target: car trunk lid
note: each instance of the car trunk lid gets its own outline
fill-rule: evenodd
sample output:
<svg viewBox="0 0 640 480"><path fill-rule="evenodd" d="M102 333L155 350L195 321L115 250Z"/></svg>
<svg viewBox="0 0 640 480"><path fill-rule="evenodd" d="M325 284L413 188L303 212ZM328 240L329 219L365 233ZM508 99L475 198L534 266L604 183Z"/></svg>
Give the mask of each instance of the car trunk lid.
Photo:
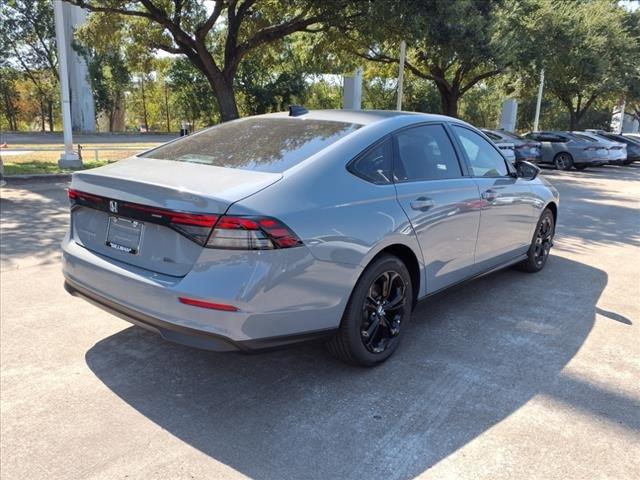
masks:
<svg viewBox="0 0 640 480"><path fill-rule="evenodd" d="M278 173L269 173L155 159L133 158L96 169L74 173L70 190L70 197L75 205L72 210L72 234L75 241L86 248L109 258L159 273L181 277L190 271L202 250L203 245L217 218L225 212L230 205L271 185L283 177Z"/></svg>

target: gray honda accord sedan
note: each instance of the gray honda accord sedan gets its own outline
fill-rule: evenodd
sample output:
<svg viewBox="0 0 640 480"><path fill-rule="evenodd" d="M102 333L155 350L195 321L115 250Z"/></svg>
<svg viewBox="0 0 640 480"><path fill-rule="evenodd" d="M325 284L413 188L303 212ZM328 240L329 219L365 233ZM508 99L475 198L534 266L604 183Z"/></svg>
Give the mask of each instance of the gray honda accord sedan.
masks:
<svg viewBox="0 0 640 480"><path fill-rule="evenodd" d="M133 323L152 330L172 341L216 351L252 351L318 338L326 339L330 353L350 363L371 366L386 360L398 348L416 302L443 289L494 270L517 264L525 271L538 272L545 266L553 240L559 202L558 192L538 174L538 168L525 162L512 166L479 130L457 119L435 115L385 111L308 111L299 107L284 113L250 117L219 125L108 166L74 173L69 191L72 224L62 244L66 289Z"/></svg>

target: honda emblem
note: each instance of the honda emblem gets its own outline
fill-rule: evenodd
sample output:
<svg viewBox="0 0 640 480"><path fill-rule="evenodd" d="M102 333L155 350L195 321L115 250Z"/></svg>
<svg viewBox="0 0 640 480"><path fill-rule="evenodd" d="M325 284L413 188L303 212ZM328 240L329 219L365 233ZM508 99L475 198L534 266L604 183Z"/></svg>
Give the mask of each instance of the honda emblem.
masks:
<svg viewBox="0 0 640 480"><path fill-rule="evenodd" d="M118 213L118 205L116 201L112 200L110 200L109 203L109 210L113 213Z"/></svg>

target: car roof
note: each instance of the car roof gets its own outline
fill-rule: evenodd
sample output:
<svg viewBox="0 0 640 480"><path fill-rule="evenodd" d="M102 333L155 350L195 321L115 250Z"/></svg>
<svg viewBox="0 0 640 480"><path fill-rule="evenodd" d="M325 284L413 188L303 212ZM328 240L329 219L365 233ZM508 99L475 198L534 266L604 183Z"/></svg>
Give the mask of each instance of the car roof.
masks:
<svg viewBox="0 0 640 480"><path fill-rule="evenodd" d="M415 112L387 110L358 110L336 109L334 110L309 110L309 112L292 118L311 119L318 120L335 121L365 125L369 125L385 121L393 121L393 119L407 119L409 116L417 122L438 121L445 121L466 124L465 122L448 116ZM262 115L262 117L271 118L289 117L289 112L279 112Z"/></svg>

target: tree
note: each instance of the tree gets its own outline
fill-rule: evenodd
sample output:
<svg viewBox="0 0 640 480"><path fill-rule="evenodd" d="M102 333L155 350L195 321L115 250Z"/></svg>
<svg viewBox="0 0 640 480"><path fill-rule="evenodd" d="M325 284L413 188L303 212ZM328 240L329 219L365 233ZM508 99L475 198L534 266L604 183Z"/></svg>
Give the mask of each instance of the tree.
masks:
<svg viewBox="0 0 640 480"><path fill-rule="evenodd" d="M58 80L57 61L55 43L55 29L52 2L45 0L8 0L0 5L0 52L4 58L10 57L15 63L15 67L19 68L33 84L38 93L40 114L41 130L45 131L45 123L47 119L51 132L54 127L54 107L57 103L58 93Z"/></svg>
<svg viewBox="0 0 640 480"><path fill-rule="evenodd" d="M241 102L243 113L251 115L283 110L290 104L297 103L303 103L307 90L306 78L307 74L296 49L295 43L286 38L282 43L282 48L262 47L246 57L239 68L236 82L238 91L241 97ZM265 69L265 64L272 67Z"/></svg>
<svg viewBox="0 0 640 480"><path fill-rule="evenodd" d="M350 36L351 50L361 57L378 62L394 64L398 62L398 47L401 40L407 41L407 52L406 69L417 77L434 83L440 95L442 113L451 116L458 116L459 101L469 91L480 82L500 74L514 61L516 34L521 7L518 2L503 0L457 0L453 2L442 0L430 0L421 2L403 1L389 3L381 2L374 16L378 20L370 20L357 35Z"/></svg>
<svg viewBox="0 0 640 480"><path fill-rule="evenodd" d="M107 119L108 131L120 130L124 128L125 93L131 82L131 73L125 57L124 49L125 35L122 19L115 19L99 18L90 25L86 24L77 30L74 41L74 48L86 59L90 83L92 88L97 115L103 114Z"/></svg>
<svg viewBox="0 0 640 480"><path fill-rule="evenodd" d="M180 120L187 120L195 130L199 122L207 125L212 125L219 115L215 98L208 82L202 72L195 68L192 63L185 59L177 59L167 72L168 85L173 93L173 103L175 110L180 116Z"/></svg>
<svg viewBox="0 0 640 480"><path fill-rule="evenodd" d="M65 0L93 12L130 17L140 20L138 32L144 37L143 44L174 54L183 54L204 75L213 90L223 122L239 116L235 94L234 83L239 66L250 53L263 46L280 40L298 31L315 32L337 25L346 25L353 15L344 8L359 2L344 0L327 0L320 2L309 0L243 0L218 0L208 12L203 1L191 0L111 0L107 1L89 0Z"/></svg>
<svg viewBox="0 0 640 480"><path fill-rule="evenodd" d="M8 131L18 131L18 98L16 84L19 77L19 71L8 66L0 67L0 111L7 121Z"/></svg>
<svg viewBox="0 0 640 480"><path fill-rule="evenodd" d="M640 63L636 60L635 65L630 68L624 80L624 94L626 101L628 112L634 116L640 123ZM640 38L640 9L636 9L634 12L629 12L625 21L626 27L635 35L636 39ZM634 59L640 58L640 40L635 44L635 50L632 55Z"/></svg>
<svg viewBox="0 0 640 480"><path fill-rule="evenodd" d="M94 100L97 112L101 112L106 115L108 124L108 131L119 130L118 119L123 112L125 97L125 92L130 83L130 74L123 57L118 50L107 52L94 51L87 57L88 73L94 96Z"/></svg>
<svg viewBox="0 0 640 480"><path fill-rule="evenodd" d="M625 89L625 81L630 78L637 65L639 48L637 22L635 31L627 20L628 12L612 0L592 0L588 2L557 2L550 0L538 0L538 7L529 17L528 23L531 27L528 42L536 47L531 53L532 57L536 56L538 65L545 69L545 89L557 97L568 113L568 129L578 130L585 115L597 100L607 95L615 94L619 97Z"/></svg>

